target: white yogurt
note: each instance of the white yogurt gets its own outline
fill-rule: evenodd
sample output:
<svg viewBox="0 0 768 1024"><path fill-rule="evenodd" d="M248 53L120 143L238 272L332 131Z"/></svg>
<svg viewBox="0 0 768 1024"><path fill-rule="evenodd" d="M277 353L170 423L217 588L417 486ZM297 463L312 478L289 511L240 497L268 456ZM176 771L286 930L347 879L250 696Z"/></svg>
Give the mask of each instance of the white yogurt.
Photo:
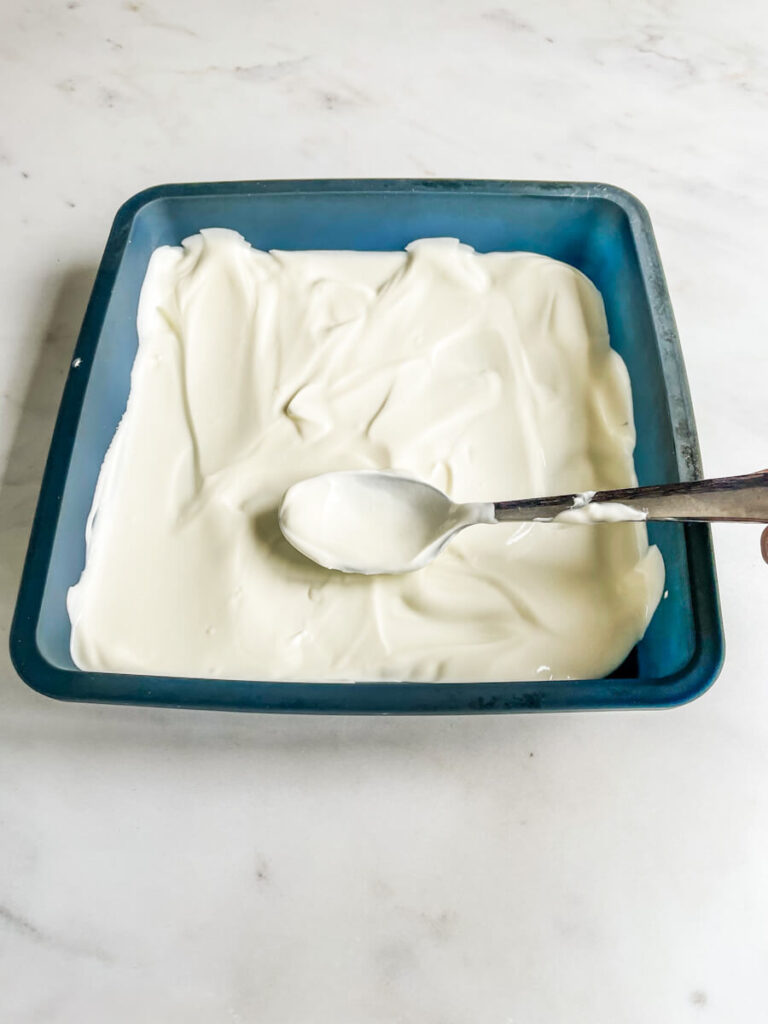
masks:
<svg viewBox="0 0 768 1024"><path fill-rule="evenodd" d="M102 468L91 517L84 574L69 595L73 658L84 669L281 680L496 680L533 678L543 664L554 678L600 676L618 665L645 629L663 590L663 563L656 548L648 549L645 524L631 523L594 531L563 524L505 524L462 531L432 565L406 576L350 576L323 569L296 552L280 533L276 512L283 495L295 482L333 470L393 468L432 482L457 503L632 486L634 434L627 369L609 344L601 297L588 280L567 265L526 253L479 254L453 240L425 240L393 253L261 252L229 230L212 229L153 254L140 298L138 350L127 409Z"/></svg>
<svg viewBox="0 0 768 1024"><path fill-rule="evenodd" d="M636 509L619 502L594 502L590 501L580 505L576 505L560 513L554 518L554 522L561 523L575 523L585 525L605 523L616 523L629 521L644 522L647 518L647 512L640 509Z"/></svg>
<svg viewBox="0 0 768 1024"><path fill-rule="evenodd" d="M430 562L457 531L471 525L496 523L493 503L454 503L440 490L426 483L391 472L365 470L324 474L292 485L283 498L278 515L281 530L294 547L322 566L336 570L370 575L418 571Z"/></svg>
<svg viewBox="0 0 768 1024"><path fill-rule="evenodd" d="M634 508L623 503L612 501L593 501L597 491L587 491L576 495L571 507L553 516L545 517L536 517L535 522L549 522L588 525L603 523L636 522L645 522L648 517L648 511L641 508Z"/></svg>

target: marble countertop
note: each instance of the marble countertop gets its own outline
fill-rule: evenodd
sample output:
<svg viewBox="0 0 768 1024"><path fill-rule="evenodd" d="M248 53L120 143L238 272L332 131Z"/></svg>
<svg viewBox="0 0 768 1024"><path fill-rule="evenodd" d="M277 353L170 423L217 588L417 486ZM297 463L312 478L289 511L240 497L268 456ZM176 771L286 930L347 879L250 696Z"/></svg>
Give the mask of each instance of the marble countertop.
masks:
<svg viewBox="0 0 768 1024"><path fill-rule="evenodd" d="M768 943L768 568L759 560L757 527L721 527L714 531L728 652L723 674L704 698L674 711L458 719L313 719L63 705L36 695L14 676L3 639L0 668L0 1016L13 1024L531 1024L762 1023ZM439 176L604 180L634 191L651 211L680 329L706 469L713 476L766 466L768 351L766 167L768 163L768 8L752 0L710 5L691 0L498 2L314 0L145 0L5 0L0 18L2 237L0 407L0 625L7 634L39 482L65 373L112 216L125 197L162 181L335 176Z"/></svg>

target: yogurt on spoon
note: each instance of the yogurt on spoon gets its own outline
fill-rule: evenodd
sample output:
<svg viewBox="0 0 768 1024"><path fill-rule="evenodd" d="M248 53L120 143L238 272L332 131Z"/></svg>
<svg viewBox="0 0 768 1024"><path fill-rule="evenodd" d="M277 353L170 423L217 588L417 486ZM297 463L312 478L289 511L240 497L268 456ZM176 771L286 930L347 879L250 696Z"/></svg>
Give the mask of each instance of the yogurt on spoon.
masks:
<svg viewBox="0 0 768 1024"><path fill-rule="evenodd" d="M286 493L277 514L282 534L296 549L327 569L367 575L403 574L421 569L436 557L456 534L470 525L522 521L589 524L643 521L648 512L616 501L594 501L596 491L535 501L456 503L440 490L421 480L391 471L364 470L326 473L294 484ZM551 513L552 502L561 506L564 499L573 502L570 508ZM536 516L539 504L546 514Z"/></svg>
<svg viewBox="0 0 768 1024"><path fill-rule="evenodd" d="M455 504L440 490L422 481L392 472L370 470L328 473L298 482L286 492L279 510L279 522L282 533L297 550L326 568L367 575L411 572L421 568L433 559L459 530L478 523L496 523L492 502Z"/></svg>

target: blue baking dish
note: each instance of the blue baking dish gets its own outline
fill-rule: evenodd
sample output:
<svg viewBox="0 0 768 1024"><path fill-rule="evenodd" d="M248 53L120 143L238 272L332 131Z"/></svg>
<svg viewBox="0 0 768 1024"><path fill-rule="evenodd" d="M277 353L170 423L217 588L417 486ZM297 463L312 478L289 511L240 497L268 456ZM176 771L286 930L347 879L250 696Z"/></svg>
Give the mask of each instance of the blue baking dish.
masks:
<svg viewBox="0 0 768 1024"><path fill-rule="evenodd" d="M644 207L627 192L603 184L448 180L321 180L182 184L153 187L129 199L117 213L93 289L59 410L27 555L10 640L12 659L22 679L44 695L73 700L272 712L359 713L463 713L673 706L698 696L715 679L722 661L723 643L710 533L706 525L652 524L648 533L664 554L668 589L643 640L610 678L569 681L478 683L278 683L84 672L70 658L66 593L83 569L85 525L101 463L125 407L137 344L136 317L138 296L150 253L157 246L176 243L205 226L233 227L258 248L392 250L423 236L454 236L482 251L529 250L574 264L594 282L604 297L612 343L627 363L632 384L637 432L636 468L641 485L693 479L701 475L697 437L673 315L649 219Z"/></svg>

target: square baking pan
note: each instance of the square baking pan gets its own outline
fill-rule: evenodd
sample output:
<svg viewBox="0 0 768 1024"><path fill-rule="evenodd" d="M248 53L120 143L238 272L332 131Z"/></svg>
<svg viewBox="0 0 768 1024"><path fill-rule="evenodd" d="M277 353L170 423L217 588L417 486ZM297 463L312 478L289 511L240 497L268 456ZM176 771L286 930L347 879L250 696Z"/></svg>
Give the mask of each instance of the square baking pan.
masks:
<svg viewBox="0 0 768 1024"><path fill-rule="evenodd" d="M696 479L701 473L697 437L674 319L648 215L637 199L620 189L602 184L447 180L312 180L181 184L153 187L129 199L116 215L91 296L64 391L41 490L11 632L11 656L22 679L44 695L72 700L271 712L404 714L503 712L673 706L699 696L717 676L722 660L723 644L710 532L706 525L650 524L650 540L661 548L666 567L666 592L641 643L608 679L482 683L294 683L170 677L80 671L70 659L66 593L82 572L85 555L85 526L102 460L125 408L137 345L136 314L140 289L151 252L211 226L233 228L260 249L398 250L417 237L454 236L482 251L530 250L567 262L584 272L603 293L612 345L622 355L630 373L637 430L636 467L640 485Z"/></svg>

